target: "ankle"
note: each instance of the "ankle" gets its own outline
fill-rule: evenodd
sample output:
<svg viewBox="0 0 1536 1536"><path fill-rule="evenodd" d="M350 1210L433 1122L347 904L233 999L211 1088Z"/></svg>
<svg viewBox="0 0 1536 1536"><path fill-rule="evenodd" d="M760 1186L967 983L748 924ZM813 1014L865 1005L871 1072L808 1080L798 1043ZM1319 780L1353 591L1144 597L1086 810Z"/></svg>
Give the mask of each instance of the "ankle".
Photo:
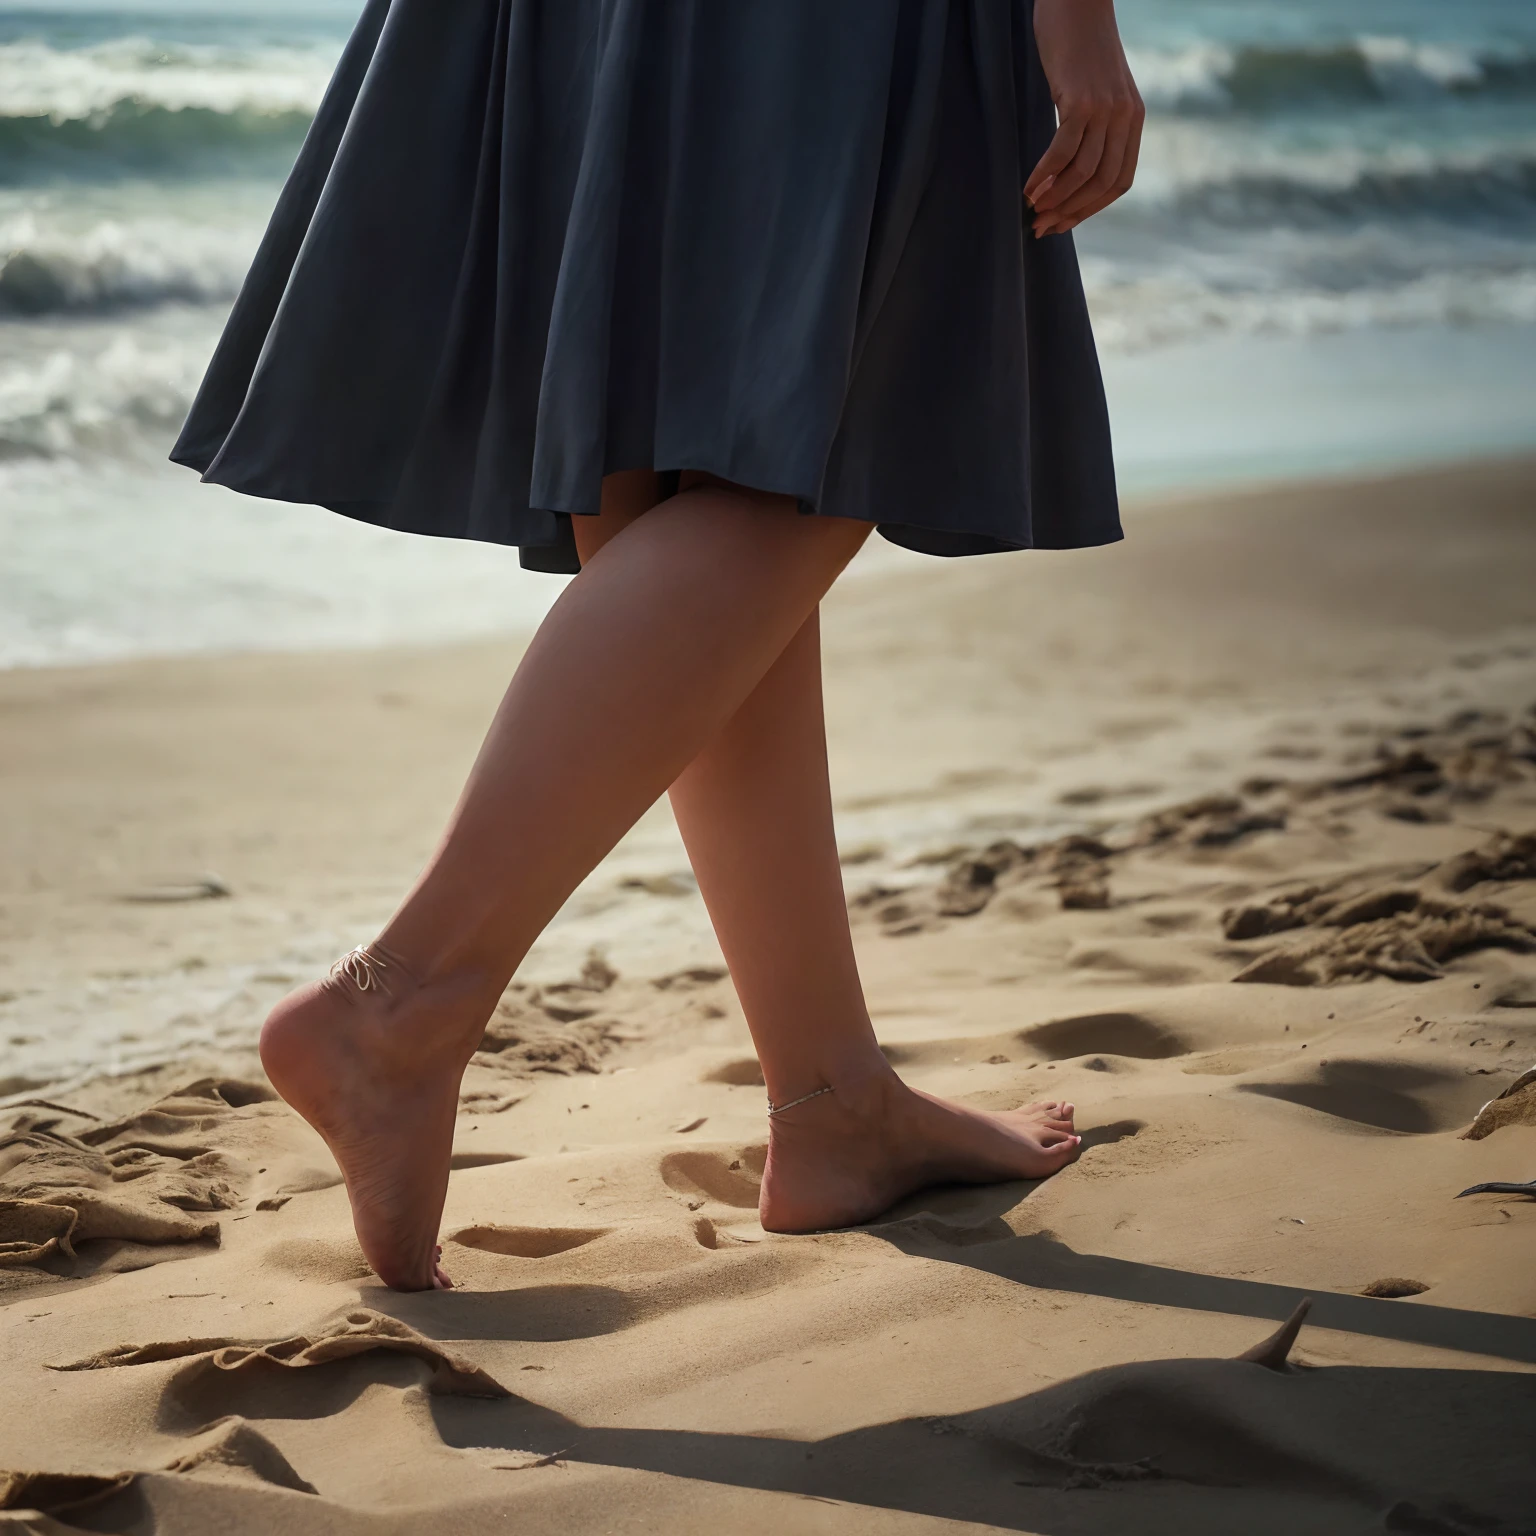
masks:
<svg viewBox="0 0 1536 1536"><path fill-rule="evenodd" d="M367 1007L385 1033L408 1035L414 1047L439 1046L468 1058L480 1041L485 1024L500 997L504 981L470 965L435 972L416 965L405 955L379 940L351 951L336 962L322 985L351 1004Z"/></svg>
<svg viewBox="0 0 1536 1536"><path fill-rule="evenodd" d="M879 1120L893 1093L901 1088L900 1080L877 1048L807 1066L801 1065L768 1074L770 1104L779 1113L814 1099L823 1109L834 1100L839 1108L859 1120Z"/></svg>

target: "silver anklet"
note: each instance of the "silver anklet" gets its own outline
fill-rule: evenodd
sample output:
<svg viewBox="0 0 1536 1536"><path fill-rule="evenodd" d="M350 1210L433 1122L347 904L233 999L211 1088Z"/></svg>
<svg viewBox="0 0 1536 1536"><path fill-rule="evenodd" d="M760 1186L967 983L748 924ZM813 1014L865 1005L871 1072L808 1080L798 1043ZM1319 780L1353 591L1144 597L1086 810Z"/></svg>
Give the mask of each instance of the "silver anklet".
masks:
<svg viewBox="0 0 1536 1536"><path fill-rule="evenodd" d="M768 1112L769 1116L777 1115L811 1100L834 1091L832 1086L828 1085L786 1103L775 1105L770 1098L768 1102Z"/></svg>
<svg viewBox="0 0 1536 1536"><path fill-rule="evenodd" d="M366 946L359 946L334 963L329 972L329 978L334 981L345 977L361 992L377 991L389 996L390 988L383 972L389 969L389 962Z"/></svg>

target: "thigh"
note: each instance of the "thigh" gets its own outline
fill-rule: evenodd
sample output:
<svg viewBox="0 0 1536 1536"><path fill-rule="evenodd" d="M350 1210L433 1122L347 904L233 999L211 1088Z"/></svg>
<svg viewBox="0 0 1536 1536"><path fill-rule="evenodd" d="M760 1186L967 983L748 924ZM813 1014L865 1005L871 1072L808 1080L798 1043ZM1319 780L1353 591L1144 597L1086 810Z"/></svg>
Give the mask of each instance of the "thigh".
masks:
<svg viewBox="0 0 1536 1536"><path fill-rule="evenodd" d="M691 492L717 492L753 510L771 513L788 528L815 530L803 538L806 545L831 546L840 566L853 556L873 529L873 524L858 519L803 517L793 497L742 486L705 471L685 470L680 473L678 495L662 502L662 478L655 470L643 469L615 473L604 478L601 514L572 516L572 524L578 555L584 567L614 537L649 512L664 504L680 507Z"/></svg>
<svg viewBox="0 0 1536 1536"><path fill-rule="evenodd" d="M579 557L583 565L613 537L660 501L660 476L652 469L636 469L608 475L603 480L601 513L597 516L573 516L572 524Z"/></svg>

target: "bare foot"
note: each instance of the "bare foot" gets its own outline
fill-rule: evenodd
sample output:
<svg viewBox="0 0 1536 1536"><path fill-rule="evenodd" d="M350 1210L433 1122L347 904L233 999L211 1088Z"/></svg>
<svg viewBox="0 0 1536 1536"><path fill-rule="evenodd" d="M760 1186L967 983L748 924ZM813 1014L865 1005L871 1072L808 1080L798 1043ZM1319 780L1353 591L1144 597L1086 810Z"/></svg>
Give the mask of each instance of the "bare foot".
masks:
<svg viewBox="0 0 1536 1536"><path fill-rule="evenodd" d="M1050 1127L1071 1134L1074 1130L1075 1105L1068 1101L1031 1101L1008 1114L1023 1116Z"/></svg>
<svg viewBox="0 0 1536 1536"><path fill-rule="evenodd" d="M761 1187L760 1218L766 1230L786 1233L825 1230L869 1221L911 1191L938 1183L985 1183L1044 1178L1075 1159L1081 1140L1072 1129L1073 1106L1063 1101L1044 1101L1002 1114L973 1109L912 1090L890 1073L858 1087L820 1096L770 1119L769 1150Z"/></svg>
<svg viewBox="0 0 1536 1536"><path fill-rule="evenodd" d="M482 1034L485 1013L464 983L418 988L400 978L386 993L378 984L361 989L353 977L336 975L306 987L281 1002L267 1019L260 1041L261 1060L276 1091L324 1138L344 1175L358 1240L370 1265L386 1284L398 1290L448 1289L452 1284L441 1268L438 1229L446 1193L461 1078Z"/></svg>

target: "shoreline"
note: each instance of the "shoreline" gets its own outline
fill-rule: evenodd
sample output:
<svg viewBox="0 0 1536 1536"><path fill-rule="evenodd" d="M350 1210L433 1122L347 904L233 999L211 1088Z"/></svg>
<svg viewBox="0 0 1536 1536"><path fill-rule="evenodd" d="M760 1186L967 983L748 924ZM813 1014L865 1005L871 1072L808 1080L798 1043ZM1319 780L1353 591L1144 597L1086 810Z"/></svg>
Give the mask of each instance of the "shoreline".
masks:
<svg viewBox="0 0 1536 1536"><path fill-rule="evenodd" d="M199 482L186 471L157 463L109 482L79 468L51 493L47 481L18 480L12 521L0 528L15 544L10 588L0 579L0 607L15 605L7 624L0 624L0 676L21 671L77 671L163 661L234 660L244 656L330 656L378 651L420 652L513 639L535 627L561 589L561 580L525 574L508 547L393 533L303 505L259 502ZM1267 449L1249 448L1224 464L1202 460L1138 464L1134 438L1158 438L1160 429L1144 400L1116 413L1124 510L1133 537L1139 519L1167 507L1243 501L1285 492L1309 494L1433 475L1476 473L1536 461L1536 444L1493 442L1477 453L1427 440L1403 463L1404 445L1349 454L1333 465L1309 463L1304 445L1285 446L1283 431ZM852 565L844 582L952 563L914 554L875 536ZM1182 365L1189 378L1211 391L1196 354ZM1242 436L1235 418L1210 427L1223 440ZM78 612L87 589L103 599L100 611ZM48 608L76 617L56 634ZM1253 415L1229 389L1222 408ZM1035 560L1062 552L1028 551L1016 558ZM1131 358L1116 362L1135 368L1155 360ZM1181 381L1163 382L1181 400ZM69 568L68 582L47 573Z"/></svg>

